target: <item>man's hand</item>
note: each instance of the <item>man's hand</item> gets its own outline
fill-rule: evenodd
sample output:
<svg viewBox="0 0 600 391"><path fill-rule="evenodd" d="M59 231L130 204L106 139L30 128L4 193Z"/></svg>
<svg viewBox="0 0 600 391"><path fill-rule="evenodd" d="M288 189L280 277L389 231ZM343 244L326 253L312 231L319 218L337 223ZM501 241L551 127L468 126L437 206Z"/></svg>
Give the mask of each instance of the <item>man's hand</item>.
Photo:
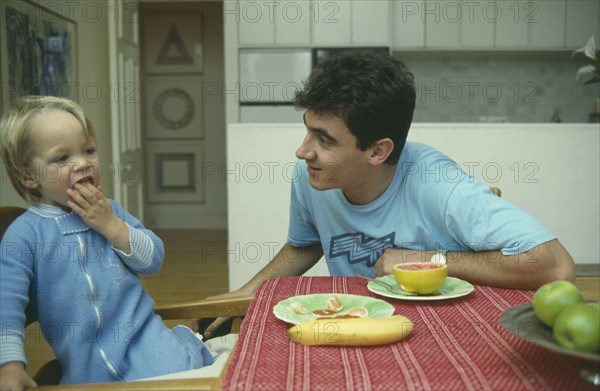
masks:
<svg viewBox="0 0 600 391"><path fill-rule="evenodd" d="M558 240L554 239L532 248L528 251L516 254L504 255L501 250L450 252L446 254L449 276L462 279L474 284L513 289L524 289L535 290L547 282L562 279L575 282L575 265L570 255ZM436 251L421 251L405 249L387 249L381 256L375 265L376 275L378 277L393 273L392 268L394 264L412 262L429 262Z"/></svg>
<svg viewBox="0 0 600 391"><path fill-rule="evenodd" d="M375 264L376 276L377 277L388 275L393 273L392 266L399 263L420 262L429 262L436 251L423 251L408 249L387 248L383 253Z"/></svg>
<svg viewBox="0 0 600 391"><path fill-rule="evenodd" d="M0 366L0 391L21 391L28 387L37 387L37 385L33 379L28 375L22 362L16 361L10 362Z"/></svg>
<svg viewBox="0 0 600 391"><path fill-rule="evenodd" d="M210 338L217 334L220 328L228 321L233 318L229 317L219 317L214 320L204 331L203 335L205 340ZM200 320L194 320L192 324L195 331L199 326Z"/></svg>
<svg viewBox="0 0 600 391"><path fill-rule="evenodd" d="M214 320L211 324L207 326L203 333L204 338L207 339L212 337L216 335L219 329L228 321L232 319L232 317L219 317ZM249 294L248 292L242 291L241 289L236 291L226 293L208 297L207 296L206 300L210 300L227 299L238 297ZM192 329L196 331L201 331L199 329L200 323L200 319L192 320Z"/></svg>

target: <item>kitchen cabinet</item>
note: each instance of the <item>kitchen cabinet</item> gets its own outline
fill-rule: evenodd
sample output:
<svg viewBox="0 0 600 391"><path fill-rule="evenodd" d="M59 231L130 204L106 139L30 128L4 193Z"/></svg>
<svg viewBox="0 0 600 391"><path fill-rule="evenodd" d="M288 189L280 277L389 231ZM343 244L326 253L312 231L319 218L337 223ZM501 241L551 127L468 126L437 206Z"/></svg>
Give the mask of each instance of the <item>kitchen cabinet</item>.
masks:
<svg viewBox="0 0 600 391"><path fill-rule="evenodd" d="M352 2L352 44L359 45L368 45L387 46L390 41L390 26L389 22L390 14L390 5L388 0L356 0Z"/></svg>
<svg viewBox="0 0 600 391"><path fill-rule="evenodd" d="M224 10L226 18L235 18L238 28L238 41L240 45L251 45L274 44L274 16L275 18L273 3L268 4L259 2L235 1L230 4L235 8L231 9L226 5Z"/></svg>
<svg viewBox="0 0 600 391"><path fill-rule="evenodd" d="M600 43L600 1L596 0L568 0L566 6L566 47L574 49L584 46L591 35L594 35L597 43Z"/></svg>
<svg viewBox="0 0 600 391"><path fill-rule="evenodd" d="M421 1L393 1L393 8L392 28L393 36L392 45L395 49L422 48L436 50L455 50L480 48L487 50L493 49L495 36L496 21L501 17L502 9L515 2L499 4L495 0L479 1L423 0Z"/></svg>
<svg viewBox="0 0 600 391"><path fill-rule="evenodd" d="M460 26L463 16L461 2L451 1L428 0L423 3L424 8L422 12L425 22L425 27L426 47L439 48L455 47L460 47Z"/></svg>
<svg viewBox="0 0 600 391"><path fill-rule="evenodd" d="M495 20L497 19L499 12L494 1L474 2L463 2L461 25L461 37L460 42L462 47L469 48L484 48L487 50L493 46L494 38Z"/></svg>
<svg viewBox="0 0 600 391"><path fill-rule="evenodd" d="M336 1L326 0L282 0L261 2L240 0L241 1L225 1L224 17L236 19L239 47L337 46L390 46L390 0L340 0Z"/></svg>
<svg viewBox="0 0 600 391"><path fill-rule="evenodd" d="M392 1L392 44L394 48L402 49L411 48L423 48L425 45L425 23L422 12L425 1Z"/></svg>
<svg viewBox="0 0 600 391"><path fill-rule="evenodd" d="M583 46L592 33L600 40L600 0L495 0L475 1L435 0L403 1L399 0L392 3L392 47L397 50L414 49L441 50L570 50Z"/></svg>
<svg viewBox="0 0 600 391"><path fill-rule="evenodd" d="M583 46L592 33L600 40L600 0L489 0L479 1L461 0L351 0L294 0L260 1L241 0L237 1L225 1L224 17L236 19L239 47L340 46L391 46L397 50L414 49L471 50L475 49L494 50L558 50L573 49Z"/></svg>
<svg viewBox="0 0 600 391"><path fill-rule="evenodd" d="M600 18L600 1L596 0L511 1L504 1L496 0L497 4L502 5L503 17L496 24L496 47L518 48L520 47L535 50L570 50L578 48L584 45L591 35L600 36L599 22Z"/></svg>
<svg viewBox="0 0 600 391"><path fill-rule="evenodd" d="M310 1L278 0L275 7L277 18L275 18L274 35L276 44L283 44L281 45L291 44L308 45L310 42Z"/></svg>
<svg viewBox="0 0 600 391"><path fill-rule="evenodd" d="M232 15L225 14L226 17L235 17L238 22L238 42L240 46L267 45L308 45L310 41L310 1L304 1L280 0L275 2L238 1L230 2L232 9L228 11Z"/></svg>
<svg viewBox="0 0 600 391"><path fill-rule="evenodd" d="M351 1L330 1L324 0L322 1L312 1L311 7L312 15L312 21L313 43L320 45L347 45L351 43Z"/></svg>
<svg viewBox="0 0 600 391"><path fill-rule="evenodd" d="M493 0L481 1L423 0L421 1L393 1L393 8L392 28L393 36L392 45L395 49L420 48L436 50L449 50L476 49L493 50L495 41L499 42L498 47L523 47L527 46L528 26L520 19L521 9L527 6L528 1L517 1Z"/></svg>
<svg viewBox="0 0 600 391"><path fill-rule="evenodd" d="M497 1L498 15L495 20L495 47L500 48L526 48L528 41L528 27L531 16L528 7L531 7L530 1Z"/></svg>
<svg viewBox="0 0 600 391"><path fill-rule="evenodd" d="M529 3L535 5L529 7L529 14L525 16L530 26L530 46L537 48L546 47L563 48L565 44L566 1L553 0L549 1Z"/></svg>

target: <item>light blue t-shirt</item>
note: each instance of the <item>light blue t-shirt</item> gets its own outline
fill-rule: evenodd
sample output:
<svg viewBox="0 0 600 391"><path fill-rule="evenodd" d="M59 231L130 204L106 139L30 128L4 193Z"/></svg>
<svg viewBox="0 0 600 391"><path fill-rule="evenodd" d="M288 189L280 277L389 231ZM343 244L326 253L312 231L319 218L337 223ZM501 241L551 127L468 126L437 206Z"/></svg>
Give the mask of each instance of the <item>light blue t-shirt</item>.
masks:
<svg viewBox="0 0 600 391"><path fill-rule="evenodd" d="M379 198L366 205L354 205L349 203L340 189L317 191L308 183L306 161L297 161L292 186L288 242L298 248L321 242L329 270L331 275L374 275L374 265L384 250L391 247L421 250L472 251L501 250L504 255L518 254L556 238L542 224L521 209L492 193L487 185L466 174L457 164L444 154L426 145L407 142L403 151L390 186Z"/></svg>

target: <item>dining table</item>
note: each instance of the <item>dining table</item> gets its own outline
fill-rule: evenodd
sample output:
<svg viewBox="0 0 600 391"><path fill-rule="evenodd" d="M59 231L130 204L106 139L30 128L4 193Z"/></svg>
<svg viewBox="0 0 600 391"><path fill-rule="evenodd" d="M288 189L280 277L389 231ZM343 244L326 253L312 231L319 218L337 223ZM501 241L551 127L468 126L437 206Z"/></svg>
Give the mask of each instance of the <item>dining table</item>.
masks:
<svg viewBox="0 0 600 391"><path fill-rule="evenodd" d="M457 297L417 300L384 296L378 294L368 287L368 280L362 277L301 276L276 278L264 282L258 289L243 321L237 343L221 379L220 388L224 390L580 390L596 390L600 389L581 376L582 371L600 371L600 363L546 348L518 335L510 327L529 329L537 326L530 324L516 324L508 327L500 319L508 310L531 302L534 291L498 288L475 285L470 293ZM279 303L292 298L319 294L364 296L365 300L380 299L393 306L393 314L400 314L411 320L414 325L412 332L399 342L377 346L308 346L292 341L287 333L292 324L275 316L273 309Z"/></svg>

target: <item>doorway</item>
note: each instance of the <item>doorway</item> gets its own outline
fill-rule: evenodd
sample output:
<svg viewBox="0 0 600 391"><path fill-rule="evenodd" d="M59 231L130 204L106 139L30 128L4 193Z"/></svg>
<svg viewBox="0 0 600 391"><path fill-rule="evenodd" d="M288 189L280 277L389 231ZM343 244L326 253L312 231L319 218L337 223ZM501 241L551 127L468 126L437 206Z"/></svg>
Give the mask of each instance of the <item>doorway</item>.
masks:
<svg viewBox="0 0 600 391"><path fill-rule="evenodd" d="M224 86L224 68L223 7L221 2L142 3L139 8L141 81L142 99L141 103L142 131L145 154L144 176L146 191L144 196L145 224L152 229L226 229L226 183L224 174L226 150L225 139L225 104L220 95L212 93Z"/></svg>

